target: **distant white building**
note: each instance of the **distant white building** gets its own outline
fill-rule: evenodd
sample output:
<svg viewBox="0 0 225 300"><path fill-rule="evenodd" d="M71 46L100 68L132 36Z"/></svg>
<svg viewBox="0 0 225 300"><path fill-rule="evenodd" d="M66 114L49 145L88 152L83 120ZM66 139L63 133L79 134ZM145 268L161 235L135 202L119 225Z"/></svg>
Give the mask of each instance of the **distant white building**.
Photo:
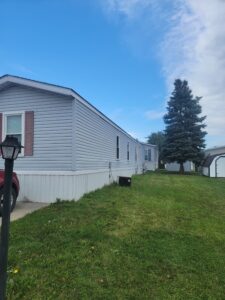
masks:
<svg viewBox="0 0 225 300"><path fill-rule="evenodd" d="M165 164L165 168L167 171L171 171L178 172L180 168L180 164L176 162L172 162L174 163L167 163ZM186 172L190 172L195 171L195 167L194 163L190 161L186 161L184 164L184 171Z"/></svg>
<svg viewBox="0 0 225 300"><path fill-rule="evenodd" d="M213 155L218 154L225 153L225 145L223 146L217 146L210 148L209 148L204 151L205 155L206 158L208 155Z"/></svg>
<svg viewBox="0 0 225 300"><path fill-rule="evenodd" d="M218 146L220 147L215 147L205 150L205 159L202 166L202 171L203 175L211 177L225 177L225 146Z"/></svg>

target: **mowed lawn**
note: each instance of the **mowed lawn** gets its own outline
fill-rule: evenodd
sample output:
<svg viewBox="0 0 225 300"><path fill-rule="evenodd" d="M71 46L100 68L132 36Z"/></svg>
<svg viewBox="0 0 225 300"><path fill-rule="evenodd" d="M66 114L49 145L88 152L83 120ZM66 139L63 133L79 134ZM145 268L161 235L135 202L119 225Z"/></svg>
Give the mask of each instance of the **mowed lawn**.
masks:
<svg viewBox="0 0 225 300"><path fill-rule="evenodd" d="M120 187L115 185L109 186L87 195L77 202L64 202L53 204L22 219L11 223L11 230L9 256L8 299L125 299L225 299L225 180L207 178L199 176L184 176L153 173L132 177L132 188Z"/></svg>

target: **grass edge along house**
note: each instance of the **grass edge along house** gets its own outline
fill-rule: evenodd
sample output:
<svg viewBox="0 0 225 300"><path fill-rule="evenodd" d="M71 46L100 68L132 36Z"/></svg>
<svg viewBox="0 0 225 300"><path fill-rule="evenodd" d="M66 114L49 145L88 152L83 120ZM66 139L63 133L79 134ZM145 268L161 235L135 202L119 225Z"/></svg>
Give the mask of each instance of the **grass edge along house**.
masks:
<svg viewBox="0 0 225 300"><path fill-rule="evenodd" d="M0 78L0 137L2 141L7 134L16 136L25 147L15 163L15 170L19 177L21 188L19 200L27 199L40 202L55 202L56 198L67 199L79 199L83 194L94 190L118 180L118 176L129 176L149 170L155 170L158 166L158 151L156 146L139 142L130 135L72 89L10 75L5 75ZM1 160L0 167L3 168L3 160Z"/></svg>

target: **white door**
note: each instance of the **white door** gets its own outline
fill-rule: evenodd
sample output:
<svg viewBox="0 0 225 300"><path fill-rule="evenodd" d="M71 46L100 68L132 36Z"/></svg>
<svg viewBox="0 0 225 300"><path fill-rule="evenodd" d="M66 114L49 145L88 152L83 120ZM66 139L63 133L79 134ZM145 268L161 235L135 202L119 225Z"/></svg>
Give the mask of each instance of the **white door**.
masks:
<svg viewBox="0 0 225 300"><path fill-rule="evenodd" d="M218 158L216 162L216 177L225 177L225 156L222 156Z"/></svg>

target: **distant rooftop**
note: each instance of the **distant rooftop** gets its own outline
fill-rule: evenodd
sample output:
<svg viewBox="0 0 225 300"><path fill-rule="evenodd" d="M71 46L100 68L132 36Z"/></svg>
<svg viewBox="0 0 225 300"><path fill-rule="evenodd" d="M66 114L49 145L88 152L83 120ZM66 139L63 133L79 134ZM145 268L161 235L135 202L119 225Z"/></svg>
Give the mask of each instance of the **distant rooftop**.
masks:
<svg viewBox="0 0 225 300"><path fill-rule="evenodd" d="M206 149L205 151L213 150L218 149L225 148L225 145L221 145L223 146L216 146Z"/></svg>
<svg viewBox="0 0 225 300"><path fill-rule="evenodd" d="M221 154L217 154L211 155L206 157L202 165L204 167L209 167L213 161L214 159L215 158L221 155L225 155L225 153L219 153Z"/></svg>

